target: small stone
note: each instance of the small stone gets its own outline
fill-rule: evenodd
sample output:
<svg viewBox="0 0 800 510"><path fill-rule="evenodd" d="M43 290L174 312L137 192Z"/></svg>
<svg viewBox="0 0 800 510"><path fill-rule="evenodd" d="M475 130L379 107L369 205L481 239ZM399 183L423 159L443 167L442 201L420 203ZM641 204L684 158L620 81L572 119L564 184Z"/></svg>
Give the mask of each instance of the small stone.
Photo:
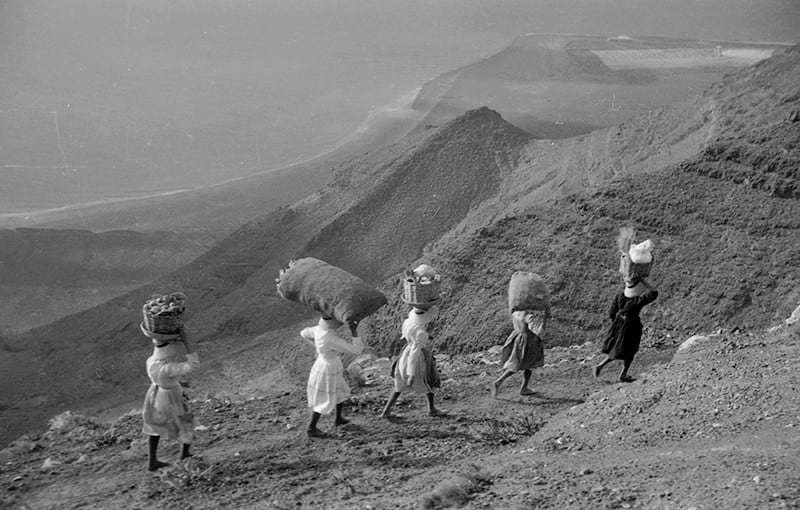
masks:
<svg viewBox="0 0 800 510"><path fill-rule="evenodd" d="M762 479L761 478L761 477L757 475L755 477L754 475L753 479L752 479L754 483L760 483Z"/></svg>
<svg viewBox="0 0 800 510"><path fill-rule="evenodd" d="M48 457L43 463L40 468L43 472L44 471L51 469L61 464L61 462L51 459L53 458Z"/></svg>

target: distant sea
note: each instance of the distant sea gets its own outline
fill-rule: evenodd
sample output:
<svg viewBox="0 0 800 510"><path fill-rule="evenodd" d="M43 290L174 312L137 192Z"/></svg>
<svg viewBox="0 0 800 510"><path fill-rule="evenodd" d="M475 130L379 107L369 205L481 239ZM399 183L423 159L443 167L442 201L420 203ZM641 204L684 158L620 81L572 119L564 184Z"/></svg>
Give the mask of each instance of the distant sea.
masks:
<svg viewBox="0 0 800 510"><path fill-rule="evenodd" d="M441 74L497 53L516 37L529 33L654 36L709 40L797 43L800 36L800 0L133 0L1 0L0 5L0 215L20 218L34 211L156 195L210 185L282 167L323 154L345 142L371 137L393 120L414 121L411 105L420 86Z"/></svg>

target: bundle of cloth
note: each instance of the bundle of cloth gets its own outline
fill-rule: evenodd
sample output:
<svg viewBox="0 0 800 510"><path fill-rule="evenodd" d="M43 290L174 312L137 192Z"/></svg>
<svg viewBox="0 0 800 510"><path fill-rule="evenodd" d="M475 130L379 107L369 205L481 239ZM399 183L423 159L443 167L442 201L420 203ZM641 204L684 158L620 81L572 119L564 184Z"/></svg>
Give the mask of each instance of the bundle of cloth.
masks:
<svg viewBox="0 0 800 510"><path fill-rule="evenodd" d="M622 227L616 241L620 252L620 272L626 285L625 291L625 295L629 297L634 297L640 295L644 292L645 288L640 279L649 277L654 260L653 253L654 243L649 239L639 243L634 243L635 231L629 227Z"/></svg>
<svg viewBox="0 0 800 510"><path fill-rule="evenodd" d="M358 277L342 269L312 257L289 261L288 267L281 270L276 281L278 294L285 299L307 305L325 317L333 318L342 323L358 322L376 311L388 302L385 295Z"/></svg>
<svg viewBox="0 0 800 510"><path fill-rule="evenodd" d="M634 232L632 228L628 227L623 227L620 231L617 242L620 253L620 272L624 278L629 279L645 278L649 276L652 267L653 259L653 255L652 251L654 247L653 242L649 239L637 244L633 242L634 236Z"/></svg>

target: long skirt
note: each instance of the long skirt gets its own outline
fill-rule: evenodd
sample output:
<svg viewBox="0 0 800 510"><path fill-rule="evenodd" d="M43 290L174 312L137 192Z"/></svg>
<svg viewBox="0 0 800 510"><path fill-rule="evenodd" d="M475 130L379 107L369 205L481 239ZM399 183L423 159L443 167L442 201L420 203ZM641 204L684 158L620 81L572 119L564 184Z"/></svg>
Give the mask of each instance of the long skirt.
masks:
<svg viewBox="0 0 800 510"><path fill-rule="evenodd" d="M392 375L394 379L394 392L411 391L422 394L433 393L435 388L441 387L441 378L434 358L430 349L420 349L415 352L411 349L409 345L406 345L401 352ZM411 385L407 385L409 375L413 375L413 381Z"/></svg>
<svg viewBox="0 0 800 510"><path fill-rule="evenodd" d="M639 349L643 329L641 322L638 318L627 318L623 316L617 316L614 320L604 341L602 351L612 359L625 360L632 360Z"/></svg>
<svg viewBox="0 0 800 510"><path fill-rule="evenodd" d="M164 388L152 383L146 394L143 405L143 434L158 436L166 436L171 439L177 439L182 443L187 444L191 443L194 437L195 419L187 404L183 389L179 386L171 388Z"/></svg>
<svg viewBox="0 0 800 510"><path fill-rule="evenodd" d="M342 361L339 357L329 360L319 356L312 367L309 377L307 387L308 406L315 412L322 414L329 414L335 410L336 405L346 400L351 394L350 388L344 378Z"/></svg>
<svg viewBox="0 0 800 510"><path fill-rule="evenodd" d="M501 361L505 370L514 372L528 370L543 366L544 362L544 349L542 340L532 332L520 332L516 331L511 333L502 348L501 355Z"/></svg>

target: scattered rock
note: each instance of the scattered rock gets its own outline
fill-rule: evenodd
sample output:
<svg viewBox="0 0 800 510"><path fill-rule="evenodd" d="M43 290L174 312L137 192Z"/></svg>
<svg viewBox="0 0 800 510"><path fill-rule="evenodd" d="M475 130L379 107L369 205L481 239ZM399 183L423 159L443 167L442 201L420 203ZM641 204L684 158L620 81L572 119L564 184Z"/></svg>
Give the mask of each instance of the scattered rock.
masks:
<svg viewBox="0 0 800 510"><path fill-rule="evenodd" d="M46 471L50 470L62 464L60 461L54 460L52 458L48 457L48 459L47 457L41 466L39 470Z"/></svg>

